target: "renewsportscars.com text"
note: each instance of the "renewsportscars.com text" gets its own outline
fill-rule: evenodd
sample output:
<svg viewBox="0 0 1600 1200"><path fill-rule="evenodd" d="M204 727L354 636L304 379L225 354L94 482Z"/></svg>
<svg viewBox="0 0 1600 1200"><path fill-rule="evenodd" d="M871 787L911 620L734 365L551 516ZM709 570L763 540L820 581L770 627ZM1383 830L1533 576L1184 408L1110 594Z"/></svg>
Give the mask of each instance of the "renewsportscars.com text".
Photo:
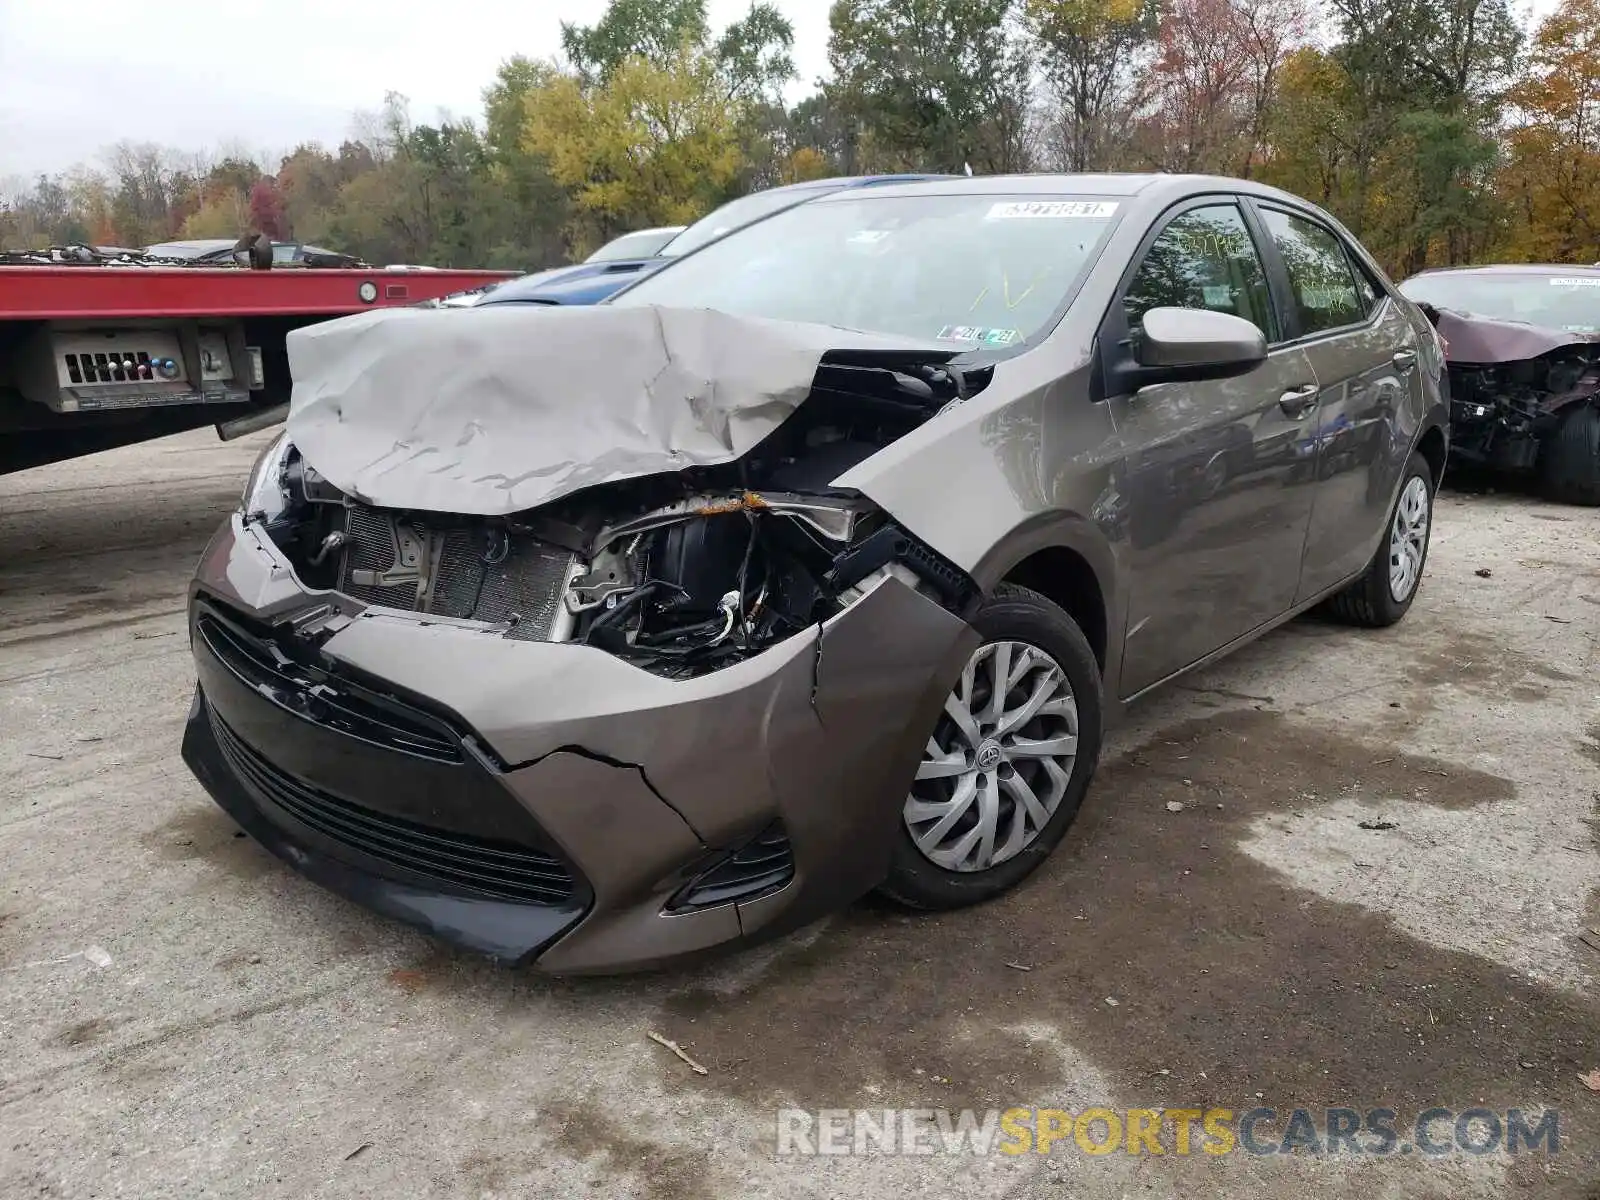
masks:
<svg viewBox="0 0 1600 1200"><path fill-rule="evenodd" d="M1392 1106L1277 1109L1258 1105L1244 1110L1210 1107L1148 1109L1092 1107L1077 1111L1036 1107L956 1111L933 1108L780 1110L777 1115L777 1152L780 1156L965 1154L974 1156L1076 1153L1087 1155L1362 1155L1484 1155L1499 1152L1557 1154L1561 1151L1559 1111L1541 1110L1430 1107L1405 1121Z"/></svg>

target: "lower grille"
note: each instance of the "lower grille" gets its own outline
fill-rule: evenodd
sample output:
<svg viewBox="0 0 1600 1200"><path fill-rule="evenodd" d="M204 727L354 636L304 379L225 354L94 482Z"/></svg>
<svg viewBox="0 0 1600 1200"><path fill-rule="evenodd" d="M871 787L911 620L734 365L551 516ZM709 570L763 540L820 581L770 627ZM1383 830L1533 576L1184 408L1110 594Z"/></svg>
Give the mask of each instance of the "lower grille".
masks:
<svg viewBox="0 0 1600 1200"><path fill-rule="evenodd" d="M348 511L346 531L348 537L340 578L340 591L367 602L456 618L511 625L506 636L523 640L551 640L561 610L562 596L576 557L570 552L486 523L477 526L430 529L417 520L402 520L394 512L353 504Z"/></svg>
<svg viewBox="0 0 1600 1200"><path fill-rule="evenodd" d="M212 654L247 686L310 719L370 744L444 763L459 763L463 759L458 737L443 721L343 680L335 681L292 660L267 636L250 634L244 627L205 610L196 619L195 630Z"/></svg>
<svg viewBox="0 0 1600 1200"><path fill-rule="evenodd" d="M777 891L794 879L794 863L791 845L781 822L775 822L750 842L732 853L697 878L668 904L668 911L683 912L734 902L747 902Z"/></svg>
<svg viewBox="0 0 1600 1200"><path fill-rule="evenodd" d="M219 746L231 769L251 791L325 838L461 891L507 901L549 906L566 904L574 899L575 883L570 871L556 857L521 846L433 828L380 813L316 789L287 774L244 743L214 711L210 720Z"/></svg>

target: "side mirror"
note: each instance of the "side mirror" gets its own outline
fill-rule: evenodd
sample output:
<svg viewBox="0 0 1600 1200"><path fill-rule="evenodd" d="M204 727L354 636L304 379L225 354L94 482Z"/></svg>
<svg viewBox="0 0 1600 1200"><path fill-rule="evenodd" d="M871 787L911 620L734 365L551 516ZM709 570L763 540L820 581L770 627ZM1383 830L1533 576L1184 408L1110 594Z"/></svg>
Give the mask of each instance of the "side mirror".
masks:
<svg viewBox="0 0 1600 1200"><path fill-rule="evenodd" d="M1265 336L1256 325L1235 315L1200 309L1158 307L1145 312L1142 333L1135 342L1135 357L1140 367L1171 373L1174 380L1225 378L1247 373L1266 359L1267 351Z"/></svg>
<svg viewBox="0 0 1600 1200"><path fill-rule="evenodd" d="M1142 331L1121 344L1120 361L1110 369L1110 394L1130 394L1155 384L1223 379L1244 375L1267 359L1266 338L1257 326L1235 315L1200 309L1156 307L1143 314Z"/></svg>

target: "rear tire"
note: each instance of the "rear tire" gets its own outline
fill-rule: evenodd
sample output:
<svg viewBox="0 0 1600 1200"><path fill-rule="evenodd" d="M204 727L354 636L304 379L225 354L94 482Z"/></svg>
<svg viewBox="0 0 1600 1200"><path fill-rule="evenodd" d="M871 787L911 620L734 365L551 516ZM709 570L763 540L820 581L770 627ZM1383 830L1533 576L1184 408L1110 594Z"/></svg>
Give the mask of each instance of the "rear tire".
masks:
<svg viewBox="0 0 1600 1200"><path fill-rule="evenodd" d="M1563 413L1558 427L1541 448L1539 467L1541 489L1546 497L1557 502L1586 506L1600 506L1600 402L1592 400L1574 405Z"/></svg>
<svg viewBox="0 0 1600 1200"><path fill-rule="evenodd" d="M1382 542L1363 576L1323 603L1324 612L1343 623L1370 628L1388 627L1401 620L1409 609L1420 586L1429 547L1436 487L1429 462L1416 450L1410 455Z"/></svg>
<svg viewBox="0 0 1600 1200"><path fill-rule="evenodd" d="M931 734L917 778L897 818L899 827L888 876L879 891L894 901L916 909L946 910L986 901L1013 888L1049 856L1075 818L1096 766L1101 745L1103 700L1099 666L1083 633L1066 612L1038 592L1004 583L982 605L972 622L982 639ZM1009 686L996 698L995 678L1007 679Z"/></svg>

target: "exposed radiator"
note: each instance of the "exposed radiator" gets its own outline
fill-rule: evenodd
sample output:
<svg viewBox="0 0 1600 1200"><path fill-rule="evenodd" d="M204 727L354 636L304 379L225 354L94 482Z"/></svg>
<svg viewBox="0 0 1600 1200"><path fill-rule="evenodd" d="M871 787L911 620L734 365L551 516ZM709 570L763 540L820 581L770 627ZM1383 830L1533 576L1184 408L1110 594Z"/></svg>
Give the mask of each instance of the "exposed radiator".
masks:
<svg viewBox="0 0 1600 1200"><path fill-rule="evenodd" d="M562 596L577 557L570 552L487 524L431 530L416 520L400 521L390 511L352 504L347 510L346 536L339 590L365 602L456 618L511 624L507 637L538 641L551 640L562 610Z"/></svg>

